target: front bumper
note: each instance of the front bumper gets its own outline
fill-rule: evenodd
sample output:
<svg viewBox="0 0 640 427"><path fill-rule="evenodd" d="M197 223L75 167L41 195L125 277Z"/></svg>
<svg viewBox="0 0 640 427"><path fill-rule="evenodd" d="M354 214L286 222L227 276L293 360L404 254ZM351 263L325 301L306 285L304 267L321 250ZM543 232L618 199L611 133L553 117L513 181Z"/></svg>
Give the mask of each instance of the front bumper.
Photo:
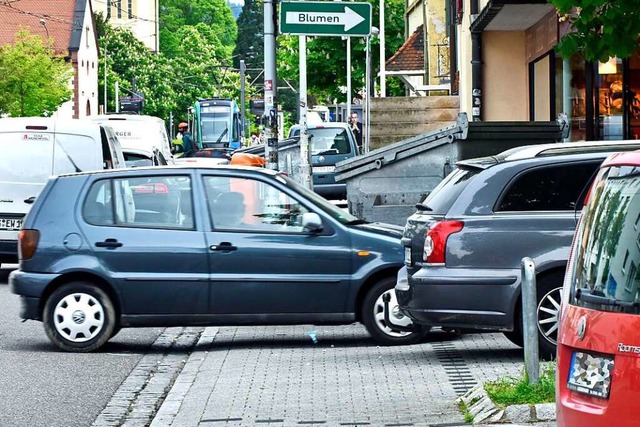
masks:
<svg viewBox="0 0 640 427"><path fill-rule="evenodd" d="M415 322L423 325L482 330L491 330L508 331L513 330L515 306L520 292L519 272L510 270L455 269L437 266L438 267L424 267L408 278L397 283L395 290L401 311Z"/></svg>
<svg viewBox="0 0 640 427"><path fill-rule="evenodd" d="M0 263L17 263L18 261L17 240L0 240Z"/></svg>

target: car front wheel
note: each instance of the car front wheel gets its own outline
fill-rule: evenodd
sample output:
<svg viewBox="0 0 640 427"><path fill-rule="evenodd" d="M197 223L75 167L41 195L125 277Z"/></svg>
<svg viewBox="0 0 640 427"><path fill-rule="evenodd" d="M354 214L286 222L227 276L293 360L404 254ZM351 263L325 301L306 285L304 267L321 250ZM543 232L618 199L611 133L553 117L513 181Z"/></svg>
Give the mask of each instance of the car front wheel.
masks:
<svg viewBox="0 0 640 427"><path fill-rule="evenodd" d="M384 303L383 298L385 294L390 294L389 311L390 309L389 317L392 324L406 327L410 327L414 324L409 318L405 316L400 312L394 289L395 285L395 278L387 278L380 281L371 288L365 297L363 302L361 315L362 321L370 334L376 342L382 345L407 345L416 343L422 340L428 333L430 328L426 327L419 328L412 332L395 330L392 325L388 325L385 320L384 311Z"/></svg>
<svg viewBox="0 0 640 427"><path fill-rule="evenodd" d="M113 334L115 326L115 312L113 304L107 294L97 286L84 282L73 282L56 289L47 300L45 304L43 316L43 323L46 334L55 345L64 351L79 352L89 352L97 349L106 343Z"/></svg>

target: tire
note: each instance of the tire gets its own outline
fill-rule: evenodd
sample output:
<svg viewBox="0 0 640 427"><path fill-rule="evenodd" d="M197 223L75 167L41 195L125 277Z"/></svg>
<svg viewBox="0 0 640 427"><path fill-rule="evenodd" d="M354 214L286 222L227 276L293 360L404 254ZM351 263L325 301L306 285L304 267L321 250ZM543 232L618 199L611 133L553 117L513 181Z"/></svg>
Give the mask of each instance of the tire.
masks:
<svg viewBox="0 0 640 427"><path fill-rule="evenodd" d="M406 332L394 331L388 327L384 319L384 310L383 295L387 293L391 293L391 300L389 304L391 312L390 316L393 323L405 326L409 326L413 323L409 318L401 314L398 310L398 305L394 290L395 284L395 278L386 278L381 280L372 287L364 298L361 310L361 319L369 333L376 342L381 345L409 345L422 341L431 328L425 327L416 332Z"/></svg>
<svg viewBox="0 0 640 427"><path fill-rule="evenodd" d="M537 322L539 355L542 360L552 360L556 357L556 352L558 325L558 312L561 301L562 285L564 277L564 273L555 273L537 279L536 283L537 287L536 293L538 302L536 308L536 318ZM520 302L516 308L514 332L504 332L504 336L517 346L524 347L524 341L522 327L522 306Z"/></svg>
<svg viewBox="0 0 640 427"><path fill-rule="evenodd" d="M44 304L43 323L45 331L52 343L62 350L72 352L90 352L96 350L107 342L113 334L116 323L115 312L112 301L103 290L96 286L86 282L72 282L61 287L54 291Z"/></svg>
<svg viewBox="0 0 640 427"><path fill-rule="evenodd" d="M545 276L537 281L537 296L538 302L536 312L536 316L538 329L539 349L540 357L544 360L551 360L555 358L556 354L557 340L559 321L558 316L561 303L562 289L564 274L557 273L547 276Z"/></svg>

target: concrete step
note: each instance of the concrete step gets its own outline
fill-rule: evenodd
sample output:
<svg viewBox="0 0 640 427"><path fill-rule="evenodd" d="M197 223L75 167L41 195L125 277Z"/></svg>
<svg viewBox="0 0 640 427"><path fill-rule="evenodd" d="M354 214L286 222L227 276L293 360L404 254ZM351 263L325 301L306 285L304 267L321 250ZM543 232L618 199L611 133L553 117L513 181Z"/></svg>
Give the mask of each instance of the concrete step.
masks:
<svg viewBox="0 0 640 427"><path fill-rule="evenodd" d="M459 108L440 109L430 109L424 110L406 109L392 110L388 109L382 110L372 110L371 117L371 123L392 123L396 124L405 123L425 123L451 121L455 121L459 113Z"/></svg>
<svg viewBox="0 0 640 427"><path fill-rule="evenodd" d="M460 104L459 96L430 96L426 97L422 97L397 97L371 98L371 107L372 111L382 109L401 109L406 108L420 110L420 109L449 108L459 108Z"/></svg>

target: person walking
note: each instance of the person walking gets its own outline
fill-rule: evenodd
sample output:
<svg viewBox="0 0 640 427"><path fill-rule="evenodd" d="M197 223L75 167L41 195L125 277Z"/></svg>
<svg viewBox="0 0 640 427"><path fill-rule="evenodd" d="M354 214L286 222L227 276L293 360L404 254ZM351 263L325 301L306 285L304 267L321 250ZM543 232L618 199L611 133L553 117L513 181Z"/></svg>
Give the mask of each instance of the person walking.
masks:
<svg viewBox="0 0 640 427"><path fill-rule="evenodd" d="M199 149L198 148L188 128L188 123L184 122L181 122L178 127L179 134L183 135L182 136L182 140L183 152L184 152L183 156L191 151Z"/></svg>
<svg viewBox="0 0 640 427"><path fill-rule="evenodd" d="M357 112L352 112L349 118L349 126L353 133L355 137L359 152L363 154L363 149L362 145L363 139L363 125L359 121L359 117Z"/></svg>

